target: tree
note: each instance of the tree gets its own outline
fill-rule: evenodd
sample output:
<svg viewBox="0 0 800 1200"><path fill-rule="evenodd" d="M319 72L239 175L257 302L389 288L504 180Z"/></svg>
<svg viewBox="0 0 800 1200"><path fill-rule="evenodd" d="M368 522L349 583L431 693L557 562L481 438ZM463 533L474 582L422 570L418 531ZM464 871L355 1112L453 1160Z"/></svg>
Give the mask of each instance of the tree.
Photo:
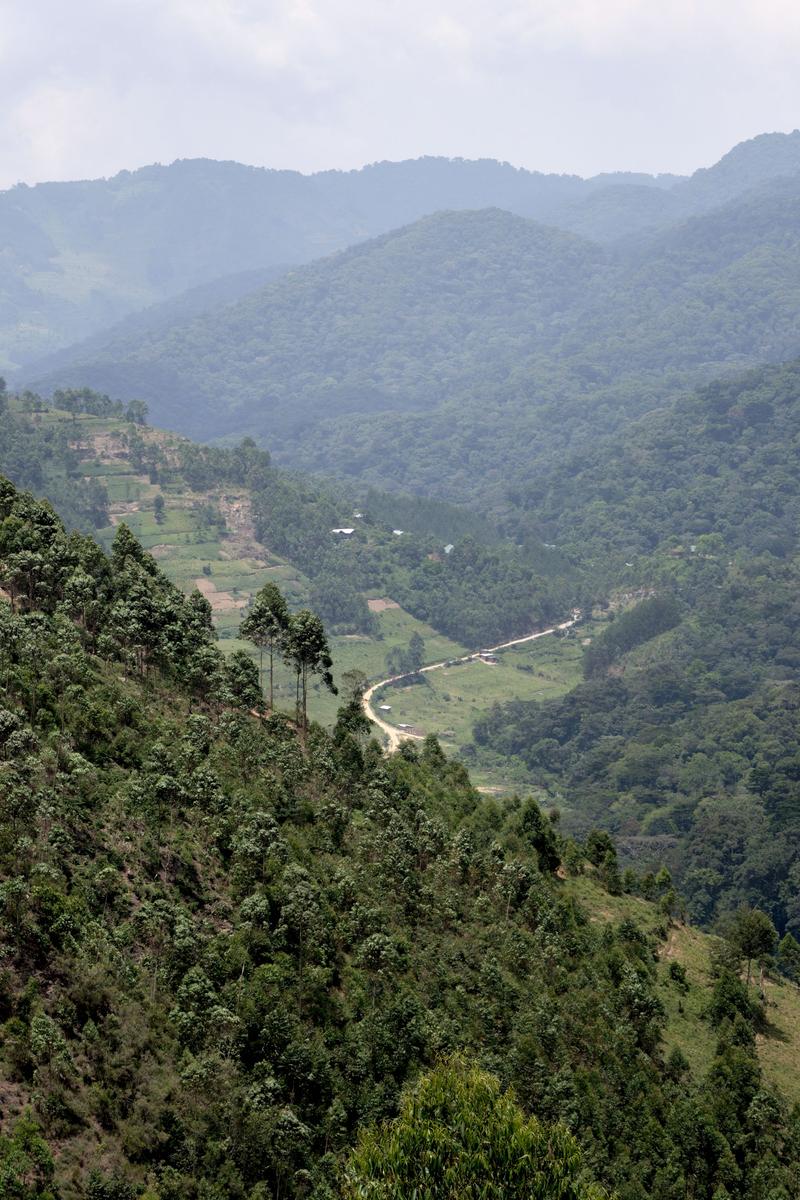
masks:
<svg viewBox="0 0 800 1200"><path fill-rule="evenodd" d="M524 837L536 852L542 872L555 872L560 864L560 858L557 838L551 822L545 815L538 804L533 798L529 798L522 807L520 817L520 826Z"/></svg>
<svg viewBox="0 0 800 1200"><path fill-rule="evenodd" d="M146 402L139 400L133 400L128 403L125 412L125 419L136 425L146 426L149 410Z"/></svg>
<svg viewBox="0 0 800 1200"><path fill-rule="evenodd" d="M321 619L309 610L301 610L290 618L285 644L285 656L295 670L297 681L297 714L304 736L307 730L307 691L309 674L318 674L325 685L333 694L337 694L331 671L333 661Z"/></svg>
<svg viewBox="0 0 800 1200"><path fill-rule="evenodd" d="M586 858L596 867L601 867L608 853L616 854L616 849L610 836L604 830L592 829L587 837L585 845Z"/></svg>
<svg viewBox="0 0 800 1200"><path fill-rule="evenodd" d="M424 640L416 630L411 636L407 649L400 646L395 646L390 649L386 657L386 667L390 675L398 675L417 674L423 665L425 656L425 645Z"/></svg>
<svg viewBox="0 0 800 1200"><path fill-rule="evenodd" d="M54 1173L54 1160L40 1128L26 1112L16 1123L7 1135L0 1135L0 1193L9 1200L43 1200L54 1195L50 1187Z"/></svg>
<svg viewBox="0 0 800 1200"><path fill-rule="evenodd" d="M787 932L778 944L778 956L780 967L783 973L795 980L800 979L800 944L791 932Z"/></svg>
<svg viewBox="0 0 800 1200"><path fill-rule="evenodd" d="M245 650L239 650L232 653L225 664L222 687L223 699L234 705L248 709L260 706L262 697L258 671L250 655Z"/></svg>
<svg viewBox="0 0 800 1200"><path fill-rule="evenodd" d="M290 615L285 598L274 583L267 582L256 595L252 608L240 626L240 636L250 641L259 648L260 654L259 673L263 676L263 655L265 647L269 653L269 710L272 711L274 704L274 651L283 649L289 631Z"/></svg>
<svg viewBox="0 0 800 1200"><path fill-rule="evenodd" d="M165 518L165 503L163 495L159 492L154 499L154 518L157 525L162 525Z"/></svg>
<svg viewBox="0 0 800 1200"><path fill-rule="evenodd" d="M527 1118L511 1092L504 1092L495 1077L454 1057L422 1077L414 1089L406 1094L397 1119L379 1128L362 1132L345 1168L343 1194L346 1200L406 1200L413 1196L434 1200L600 1200L607 1193L585 1179L579 1146L564 1126L544 1126L534 1117Z"/></svg>
<svg viewBox="0 0 800 1200"><path fill-rule="evenodd" d="M423 665L425 653L425 645L424 640L417 630L411 636L409 643L407 664L408 662L408 670L412 672L418 672Z"/></svg>
<svg viewBox="0 0 800 1200"><path fill-rule="evenodd" d="M766 958L773 953L777 939L777 932L773 923L767 914L757 909L742 907L737 912L728 935L728 940L736 952L747 961L747 984L750 985L752 961Z"/></svg>

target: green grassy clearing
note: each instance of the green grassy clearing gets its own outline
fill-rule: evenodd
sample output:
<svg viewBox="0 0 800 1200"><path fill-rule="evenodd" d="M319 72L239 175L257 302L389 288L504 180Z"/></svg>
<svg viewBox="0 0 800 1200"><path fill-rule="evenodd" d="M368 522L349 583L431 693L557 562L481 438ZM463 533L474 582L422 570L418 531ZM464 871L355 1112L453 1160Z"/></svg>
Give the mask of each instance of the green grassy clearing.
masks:
<svg viewBox="0 0 800 1200"><path fill-rule="evenodd" d="M355 635L333 636L331 640L334 679L338 686L347 672L353 670L363 671L371 681L382 677L386 671L385 658L392 646L406 646L413 632L417 632L425 639L426 657L433 661L437 656L452 656L465 653L464 648L437 633L428 625L401 609L388 609L376 615L379 628L377 636ZM312 718L329 727L334 721L340 700L315 683L310 693L309 707ZM275 675L276 705L289 709L294 705L295 687L293 674L282 664L276 664ZM221 623L217 628L225 640L221 643L226 653L240 648L254 654L250 644L223 635Z"/></svg>
<svg viewBox="0 0 800 1200"><path fill-rule="evenodd" d="M408 723L423 733L435 732L445 748L453 753L470 741L475 720L496 703L512 699L543 700L562 695L581 679L581 637L588 636L582 628L580 635L557 638L551 636L497 653L499 661L496 666L476 661L443 668L426 674L424 683L384 689L378 701L391 704L392 711L388 719L393 723Z"/></svg>
<svg viewBox="0 0 800 1200"><path fill-rule="evenodd" d="M126 522L145 548L153 552L165 574L185 592L199 586L214 607L214 623L224 652L245 649L256 657L254 648L238 639L238 628L250 598L268 579L278 583L294 608L309 603L310 583L299 570L263 547L259 558L243 556L234 536L201 522L201 509L218 499L218 490L197 493L183 483L152 484L146 474L137 473L125 458L111 457L125 448L122 438L131 427L123 420L47 410L36 417L43 424L67 424L86 451L82 470L106 486L115 520L98 535L108 549L120 520ZM392 719L439 734L447 750L453 753L470 740L474 719L497 702L515 698L542 699L562 694L580 678L580 646L577 638L549 639L503 652L497 667L475 662L429 674L428 685L391 691ZM447 638L399 607L376 612L377 635L333 636L331 642L337 684L348 670L359 669L373 682L386 674L386 655L392 647L406 646L415 631L424 639L426 663L459 657L472 650ZM315 685L310 694L311 717L329 726L334 720L339 700ZM294 704L294 678L281 663L276 669L276 699L279 706L291 709ZM478 783L508 791L508 781L489 768L479 773ZM176 435L145 427L139 435L167 447L179 440ZM160 492L166 500L162 524L156 524L153 503Z"/></svg>
<svg viewBox="0 0 800 1200"><path fill-rule="evenodd" d="M672 924L661 946L658 966L659 994L667 1014L664 1054L668 1055L675 1045L681 1049L696 1077L701 1077L711 1066L717 1038L713 1028L703 1015L711 984L710 959L715 937L683 924ZM766 1033L757 1035L758 1054L766 1081L778 1087L790 1103L800 1103L800 1076L796 1070L800 1050L800 988L787 980L765 979L768 1028ZM627 895L611 896L587 875L566 879L564 886L587 910L595 922L619 922L629 917L651 934L660 927L660 918L654 906L637 897ZM685 967L689 989L683 994L669 975L669 964L675 960Z"/></svg>

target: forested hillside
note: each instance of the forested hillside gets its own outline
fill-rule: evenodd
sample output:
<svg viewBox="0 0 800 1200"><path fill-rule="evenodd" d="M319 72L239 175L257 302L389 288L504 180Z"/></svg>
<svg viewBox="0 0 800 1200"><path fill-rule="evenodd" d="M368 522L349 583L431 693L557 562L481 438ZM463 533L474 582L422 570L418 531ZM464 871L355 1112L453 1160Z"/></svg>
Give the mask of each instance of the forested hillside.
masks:
<svg viewBox="0 0 800 1200"><path fill-rule="evenodd" d="M310 176L208 160L189 160L125 171L111 179L17 187L0 194L0 232L5 268L0 286L0 367L14 367L81 339L130 312L231 273L314 259L442 209L498 206L534 216L616 181L607 176L594 183L574 177L540 175L492 161L422 159L403 163L383 163L352 172L332 171Z"/></svg>
<svg viewBox="0 0 800 1200"><path fill-rule="evenodd" d="M270 455L248 440L227 448L202 446L148 425L146 409L140 402L123 403L88 388L56 392L54 409L32 393L3 393L4 412L0 417L0 462L13 482L51 498L69 525L82 531L98 529L106 540L121 517L138 524L147 519L161 554L170 548L163 543L177 520L180 526L181 560L170 564L185 583L182 559L195 562L196 575L220 528L227 529L223 507L236 524L244 509L261 562L251 560L255 548L242 539L240 569L254 579L267 567L266 546L273 565L287 559L287 570L304 573L307 598L339 634L373 633L375 623L364 596L385 596L443 634L469 646L520 635L569 611L579 581L576 572L563 558L530 538L523 549L504 539L477 514L435 501L353 489L310 479L272 466ZM336 536L334 530L353 520L348 537ZM232 545L223 555L240 558ZM214 593L211 577L202 581Z"/></svg>
<svg viewBox="0 0 800 1200"><path fill-rule="evenodd" d="M533 1171L540 1194L587 1200L600 1196L592 1178L624 1200L791 1198L800 1183L800 1128L775 1085L774 1045L796 1046L796 1024L784 1024L797 989L771 978L768 1009L738 970L759 961L770 970L773 933L754 943L748 915L725 943L710 944L677 922L678 901L664 877L624 883L660 897L658 908L622 891L612 844L596 832L579 848L529 799L500 806L475 792L461 766L445 761L434 738L387 760L367 737L357 695L346 695L332 736L313 726L306 736L286 716L253 717L252 678L224 664L210 637L208 607L198 594L183 598L121 525L109 558L89 539L65 533L50 509L4 483L0 492L0 562L2 645L0 740L5 799L0 822L3 1110L0 1161L5 1192L16 1197L308 1197L318 1200L371 1194L377 1180L413 1178L419 1157L398 1152L420 1140L446 1155L442 1140L483 1138L482 1157L457 1157L472 1183L495 1187L499 1172ZM423 1078L392 1131L374 1127L397 1112L403 1086L454 1051L461 1054ZM516 1086L515 1100L469 1062Z"/></svg>
<svg viewBox="0 0 800 1200"><path fill-rule="evenodd" d="M250 433L286 462L489 508L496 517L505 513L511 493L572 446L581 446L671 398L684 387L742 366L789 356L798 351L800 182L784 179L624 250L611 251L500 211L441 214L300 270L214 315L150 336L112 345L93 359L78 361L40 382L45 389L61 383L89 384L125 397L144 396L158 420L199 436Z"/></svg>
<svg viewBox="0 0 800 1200"><path fill-rule="evenodd" d="M523 512L516 534L532 533L546 541L557 541L565 552L590 558L593 572L604 570L617 579L627 559L661 550L684 551L702 535L718 534L728 548L791 557L796 549L800 516L796 457L800 426L800 360L743 373L725 381L717 381L630 425L619 437L602 439L565 458L514 495L515 506Z"/></svg>
<svg viewBox="0 0 800 1200"><path fill-rule="evenodd" d="M357 171L330 171L309 176L208 160L187 160L122 172L111 179L19 186L0 194L0 237L4 268L0 282L0 369L10 370L84 338L129 313L223 276L279 264L306 262L441 210L498 207L603 241L612 241L637 231L661 228L731 199L762 182L800 170L800 135L767 134L738 146L719 163L684 180L669 175L603 174L589 180L522 170L495 161L428 158L397 163L381 162Z"/></svg>
<svg viewBox="0 0 800 1200"><path fill-rule="evenodd" d="M800 432L800 367L796 362L713 384L663 413L650 414L625 434L561 465L528 489L523 499L538 536L556 538L566 552L582 554L593 577L609 586L650 587L657 596L617 619L584 652L585 682L562 700L544 706L523 703L499 708L476 728L476 755L515 755L528 766L530 777L565 797L575 829L600 822L620 836L627 854L636 862L668 857L695 919L710 923L745 901L767 909L780 927L800 931L797 864L800 847L797 716L800 699L797 449Z"/></svg>
<svg viewBox="0 0 800 1200"><path fill-rule="evenodd" d="M98 360L75 362L56 374L119 395L144 397L158 421L199 437L234 431L259 434L274 449L277 436L293 445L315 434L323 419L342 415L369 431L381 411L407 413L410 426L455 395L485 395L530 357L533 346L546 343L548 329L582 297L603 253L585 241L497 210L435 216L300 270L219 313L122 346L113 342ZM408 454L409 446L401 442L383 465L387 473Z"/></svg>

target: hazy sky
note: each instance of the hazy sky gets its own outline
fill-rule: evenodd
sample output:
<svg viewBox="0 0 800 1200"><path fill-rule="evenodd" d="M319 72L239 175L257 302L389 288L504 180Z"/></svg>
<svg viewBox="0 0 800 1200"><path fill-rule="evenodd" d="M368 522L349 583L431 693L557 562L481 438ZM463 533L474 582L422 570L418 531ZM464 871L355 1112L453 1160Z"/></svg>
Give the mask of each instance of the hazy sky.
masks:
<svg viewBox="0 0 800 1200"><path fill-rule="evenodd" d="M530 168L588 174L610 169L687 172L717 160L732 144L763 131L790 130L800 124L800 3L792 0L69 0L0 0L0 186L41 179L94 177L155 161L204 156L307 170L431 154L498 157Z"/></svg>

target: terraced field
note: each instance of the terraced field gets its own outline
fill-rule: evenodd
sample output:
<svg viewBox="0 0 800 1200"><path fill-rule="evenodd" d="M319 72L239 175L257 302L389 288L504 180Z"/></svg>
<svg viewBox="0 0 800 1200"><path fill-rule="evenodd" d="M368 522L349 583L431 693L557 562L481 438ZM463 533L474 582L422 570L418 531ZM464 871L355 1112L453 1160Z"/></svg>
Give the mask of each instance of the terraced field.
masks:
<svg viewBox="0 0 800 1200"><path fill-rule="evenodd" d="M83 460L83 474L97 478L106 487L110 501L111 524L97 535L110 548L116 527L124 520L171 580L187 592L196 587L209 599L222 649L227 652L242 648L255 655L252 645L238 639L239 624L252 596L268 579L278 583L293 607L308 603L311 583L297 568L256 540L247 491L221 487L199 492L183 481L161 484L131 464L128 442L131 427L126 421L47 410L37 418L42 424L68 422ZM470 740L474 719L497 702L514 698L543 699L566 692L580 678L580 637L586 637L585 626L579 635L545 639L501 652L496 663L472 662L444 668L426 677L424 684L392 689L375 702L391 704L390 723L409 725L421 733L436 732L448 752L456 752ZM454 659L476 649L455 643L395 604L390 597L376 596L368 598L377 622L377 634L333 637L334 678L340 682L344 673L357 668L373 681L386 675L386 656L393 647L407 647L413 632L423 637L425 662ZM316 684L310 691L310 716L328 726L334 721L339 700ZM146 446L154 442L168 458L182 439L178 435L144 426L137 431ZM294 705L294 677L279 663L276 676L276 702L289 710ZM509 791L515 782L496 772L479 770L475 776L488 790ZM156 496L163 496L164 510L156 520Z"/></svg>

